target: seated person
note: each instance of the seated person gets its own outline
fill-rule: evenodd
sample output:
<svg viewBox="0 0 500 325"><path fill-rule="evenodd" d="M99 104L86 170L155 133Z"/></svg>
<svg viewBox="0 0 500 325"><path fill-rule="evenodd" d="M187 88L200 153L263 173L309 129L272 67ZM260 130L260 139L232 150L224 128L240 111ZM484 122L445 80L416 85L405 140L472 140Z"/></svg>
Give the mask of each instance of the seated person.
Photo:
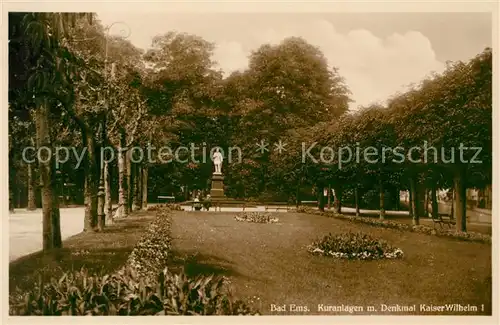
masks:
<svg viewBox="0 0 500 325"><path fill-rule="evenodd" d="M204 200L203 203L204 208L208 211L211 206L211 199L210 195L207 195Z"/></svg>
<svg viewBox="0 0 500 325"><path fill-rule="evenodd" d="M197 212L198 211L201 210L202 206L202 205L198 197L195 197L193 202L193 206Z"/></svg>

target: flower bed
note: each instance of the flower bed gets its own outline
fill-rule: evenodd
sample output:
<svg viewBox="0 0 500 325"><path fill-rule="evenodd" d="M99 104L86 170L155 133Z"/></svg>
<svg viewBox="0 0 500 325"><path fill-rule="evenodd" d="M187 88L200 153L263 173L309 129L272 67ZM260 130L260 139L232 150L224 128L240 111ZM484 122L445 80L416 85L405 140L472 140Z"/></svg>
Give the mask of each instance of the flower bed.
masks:
<svg viewBox="0 0 500 325"><path fill-rule="evenodd" d="M404 257L401 249L393 247L383 240L377 240L366 234L350 232L335 236L330 234L312 243L307 249L311 254L327 256L336 258L369 260L386 258L387 259L395 259Z"/></svg>
<svg viewBox="0 0 500 325"><path fill-rule="evenodd" d="M90 275L84 270L64 274L60 279L54 279L49 283L39 283L29 292L11 292L10 299L10 315L174 315L257 315L258 313L247 306L244 302L233 298L224 277L202 276L195 278L188 278L183 274L171 274L166 267L168 254L170 253L170 209L164 208L157 211L157 217L151 224L147 232L135 247L125 265L118 271L110 275L98 276Z"/></svg>
<svg viewBox="0 0 500 325"><path fill-rule="evenodd" d="M485 243L492 243L492 237L488 235L474 232L459 232L455 230L439 230L435 232L438 236L449 237L456 239L468 241L480 242Z"/></svg>
<svg viewBox="0 0 500 325"><path fill-rule="evenodd" d="M475 232L458 232L454 229L439 229L425 225L414 225L387 220L382 220L373 218L352 216L348 216L331 212L323 212L315 210L308 213L310 213L347 220L353 222L367 224L372 226L388 228L404 231L409 231L444 237L454 238L460 240L471 241L485 243L492 243L492 238L488 235Z"/></svg>
<svg viewBox="0 0 500 325"><path fill-rule="evenodd" d="M163 207L156 211L156 218L150 225L144 235L135 246L126 262L126 266L132 268L141 276L148 277L155 276L159 272L167 265L167 261L171 248L171 239L170 234L171 220L169 215L170 209Z"/></svg>
<svg viewBox="0 0 500 325"><path fill-rule="evenodd" d="M300 205L302 206L300 206L296 208L290 209L289 212L304 213L313 213L316 211L310 207Z"/></svg>
<svg viewBox="0 0 500 325"><path fill-rule="evenodd" d="M184 209L178 204L172 203L168 203L166 204L161 204L150 206L147 209L147 211L157 211L164 208L167 208L174 211L184 211Z"/></svg>
<svg viewBox="0 0 500 325"><path fill-rule="evenodd" d="M243 222L243 221L247 222L262 223L277 223L279 220L279 218L275 217L268 213L256 212L245 212L243 213L238 214L240 215L235 216L235 220Z"/></svg>

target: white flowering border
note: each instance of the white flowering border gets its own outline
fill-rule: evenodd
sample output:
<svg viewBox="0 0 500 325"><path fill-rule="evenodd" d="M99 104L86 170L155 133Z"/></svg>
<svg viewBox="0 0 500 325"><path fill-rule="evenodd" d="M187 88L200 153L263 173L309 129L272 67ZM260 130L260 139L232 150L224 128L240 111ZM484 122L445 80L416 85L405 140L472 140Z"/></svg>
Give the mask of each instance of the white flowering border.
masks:
<svg viewBox="0 0 500 325"><path fill-rule="evenodd" d="M264 214L256 212L253 212L249 213L244 213L240 215L235 216L235 220L241 222L265 223L277 223L279 222L279 218L275 217L273 217L269 214L265 213Z"/></svg>
<svg viewBox="0 0 500 325"><path fill-rule="evenodd" d="M397 248L390 252L386 252L382 255L376 255L369 252L365 251L358 253L347 253L321 250L320 248L309 246L308 251L312 254L316 255L329 256L340 259L354 259L369 260L385 258L388 259L396 259L403 258L404 254L401 249Z"/></svg>
<svg viewBox="0 0 500 325"><path fill-rule="evenodd" d="M165 204L159 204L148 206L147 211L157 211L163 208L167 208L173 211L184 211L184 207L183 209L179 204L173 203L167 203Z"/></svg>

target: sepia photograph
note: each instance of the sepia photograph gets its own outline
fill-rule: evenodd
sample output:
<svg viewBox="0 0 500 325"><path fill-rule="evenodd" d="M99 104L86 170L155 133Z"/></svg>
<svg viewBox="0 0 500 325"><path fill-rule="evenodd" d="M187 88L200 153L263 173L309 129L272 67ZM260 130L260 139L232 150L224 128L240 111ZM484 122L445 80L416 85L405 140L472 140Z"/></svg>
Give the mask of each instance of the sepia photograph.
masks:
<svg viewBox="0 0 500 325"><path fill-rule="evenodd" d="M138 10L119 2L90 10L13 10L4 9L4 87L8 141L4 199L9 218L3 218L4 269L8 271L8 310L3 312L12 320L22 316L405 316L483 316L485 322L497 316L495 234L493 219L493 144L495 89L493 54L497 55L496 11L298 11L259 10L169 11L169 2L155 7L163 10Z"/></svg>

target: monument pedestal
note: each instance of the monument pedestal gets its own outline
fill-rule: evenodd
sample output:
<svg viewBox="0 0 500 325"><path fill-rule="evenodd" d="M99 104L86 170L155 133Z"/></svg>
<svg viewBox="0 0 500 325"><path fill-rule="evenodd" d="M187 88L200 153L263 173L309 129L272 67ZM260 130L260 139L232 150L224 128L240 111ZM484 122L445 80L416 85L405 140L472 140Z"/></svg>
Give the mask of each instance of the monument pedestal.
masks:
<svg viewBox="0 0 500 325"><path fill-rule="evenodd" d="M223 184L224 176L220 173L213 173L211 181L211 189L210 191L211 201L216 212L217 210L221 211L222 206L231 207L242 207L244 212L247 205L246 201L242 200L234 200L236 199L226 197L224 193L224 182Z"/></svg>
<svg viewBox="0 0 500 325"><path fill-rule="evenodd" d="M212 200L217 200L224 199L226 198L224 192L224 183L223 185L224 176L220 173L213 173L211 183L211 188L210 195Z"/></svg>

